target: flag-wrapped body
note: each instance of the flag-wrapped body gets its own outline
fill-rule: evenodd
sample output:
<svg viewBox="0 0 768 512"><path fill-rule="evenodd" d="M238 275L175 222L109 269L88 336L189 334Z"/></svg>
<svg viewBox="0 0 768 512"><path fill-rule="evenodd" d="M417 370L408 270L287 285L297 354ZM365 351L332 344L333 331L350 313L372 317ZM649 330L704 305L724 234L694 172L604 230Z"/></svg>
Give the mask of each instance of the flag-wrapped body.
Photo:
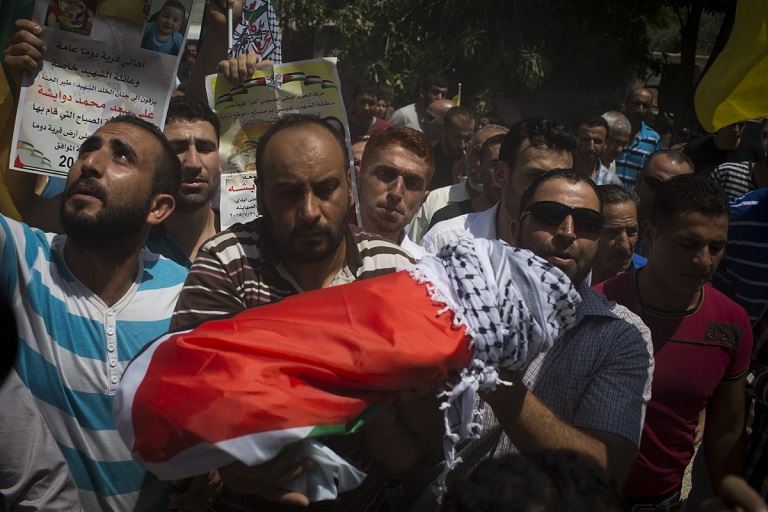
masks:
<svg viewBox="0 0 768 512"><path fill-rule="evenodd" d="M381 407L392 403L399 391L424 387L446 377L450 384L443 393L448 467L452 467L453 447L458 440L478 434L474 392L497 385L499 368L522 369L575 321L574 306L581 300L563 273L527 251L513 249L498 241L463 240L407 269L389 275L289 297L276 304L250 309L225 319L208 321L191 330L167 334L151 343L127 368L117 393L115 409L119 432L139 464L167 480L200 474L238 460L250 465L265 463L290 444L308 438L354 431Z"/></svg>

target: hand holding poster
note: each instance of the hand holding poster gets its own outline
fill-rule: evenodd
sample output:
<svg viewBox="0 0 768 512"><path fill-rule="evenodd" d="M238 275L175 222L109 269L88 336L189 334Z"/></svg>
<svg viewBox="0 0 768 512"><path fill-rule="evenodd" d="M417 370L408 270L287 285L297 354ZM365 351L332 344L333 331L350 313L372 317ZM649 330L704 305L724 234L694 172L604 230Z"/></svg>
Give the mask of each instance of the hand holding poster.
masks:
<svg viewBox="0 0 768 512"><path fill-rule="evenodd" d="M209 103L218 116L221 126L220 154L222 159L221 201L220 208L222 229L238 222L246 222L258 216L255 202L250 200L256 193L255 151L259 140L271 125L285 115L295 113L311 114L324 119L332 126L343 132L349 147L348 123L339 88L339 81L335 58L325 58L275 65L269 68L256 70L252 77L241 86L235 87L221 75L211 75L205 78Z"/></svg>
<svg viewBox="0 0 768 512"><path fill-rule="evenodd" d="M121 0L37 0L33 16L34 20L43 20L41 37L47 48L40 68L32 75L25 75L20 95L10 164L16 169L64 177L76 158L80 144L107 120L120 114L133 114L159 126L163 124L168 100L174 87L180 52L193 0L156 0L153 4Z"/></svg>

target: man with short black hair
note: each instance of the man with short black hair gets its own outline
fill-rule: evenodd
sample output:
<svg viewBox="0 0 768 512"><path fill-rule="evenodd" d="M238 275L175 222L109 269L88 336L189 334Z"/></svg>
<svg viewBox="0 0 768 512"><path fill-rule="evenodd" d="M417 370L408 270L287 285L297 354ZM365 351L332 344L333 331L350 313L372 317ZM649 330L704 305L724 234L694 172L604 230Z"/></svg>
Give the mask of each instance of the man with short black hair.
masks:
<svg viewBox="0 0 768 512"><path fill-rule="evenodd" d="M216 219L211 203L219 189L221 170L218 148L220 131L218 118L207 106L190 97L180 96L171 98L164 128L164 133L181 162L181 185L176 198L176 209L163 223L152 229L146 243L147 249L164 256L187 268L191 266L201 244L217 232Z"/></svg>
<svg viewBox="0 0 768 512"><path fill-rule="evenodd" d="M464 215L436 224L422 239L420 244L429 253L437 253L444 245L465 236L503 240L514 246L514 234L511 230L512 223L519 217L518 208L522 194L537 177L555 168L569 168L573 161L572 153L576 144L574 136L558 123L542 118L532 118L520 122L510 130L500 148L499 159L494 169L494 180L502 188L502 200L487 211Z"/></svg>
<svg viewBox="0 0 768 512"><path fill-rule="evenodd" d="M419 93L420 98L419 101L396 110L389 119L389 124L400 124L419 131L424 131L423 119L429 105L436 100L447 98L449 82L446 78L434 75L429 75L423 81Z"/></svg>
<svg viewBox="0 0 768 512"><path fill-rule="evenodd" d="M118 434L112 414L113 397L124 368L144 345L167 330L173 308L186 273L185 269L142 248L150 228L163 222L173 210L181 176L179 160L158 127L136 117L122 116L110 119L82 144L77 159L68 174L66 188L60 207L60 219L66 235L48 234L0 216L0 249L4 255L0 265L0 282L18 323L20 348L15 368L35 398L42 415L71 469L84 510L149 510L166 508L168 486L137 466Z"/></svg>
<svg viewBox="0 0 768 512"><path fill-rule="evenodd" d="M495 391L480 396L491 407L484 407L481 438L468 444L459 454L465 462L455 470L459 476L487 457L496 457L518 450L524 453L540 449L571 449L592 457L619 482L623 481L635 457L641 434L645 405L649 398L652 361L649 331L634 314L590 289L587 279L595 256L598 238L603 226L602 206L596 185L589 179L570 169L557 169L538 175L524 192L516 211L520 212L509 231L517 233L517 246L530 251L562 270L576 287L582 299L576 310L576 324L546 353L539 356L526 371L501 376L512 386L497 386ZM530 128L513 128L509 135L525 144L532 133L543 134ZM421 493L413 510L429 510L430 499L426 491ZM561 133L551 125L545 133ZM543 128L546 124L536 120L532 126ZM542 148L544 140L537 137L533 139Z"/></svg>
<svg viewBox="0 0 768 512"><path fill-rule="evenodd" d="M432 142L436 158L435 173L429 185L430 190L452 185L460 182L467 156L467 149L474 130L474 118L471 112L464 107L452 107L445 115L443 122L444 127L442 140Z"/></svg>
<svg viewBox="0 0 768 512"><path fill-rule="evenodd" d="M706 177L688 174L674 177L663 184L655 198L650 217L644 228L649 254L647 265L641 269L625 273L598 285L595 289L637 313L652 332L655 363L651 401L648 405L640 451L623 489L630 502L640 511L652 507L677 510L685 469L694 453L694 434L701 410L706 408L706 424L702 448L706 457L713 488L718 489L724 476L743 474L746 444L744 401L745 381L752 349L752 333L748 316L742 308L707 284L723 255L728 233L729 201L717 183Z"/></svg>
<svg viewBox="0 0 768 512"><path fill-rule="evenodd" d="M610 184L621 185L621 180L604 166L600 159L610 135L608 123L601 117L596 117L579 123L576 133L577 145L575 153L573 166L576 171L591 179L598 185Z"/></svg>
<svg viewBox="0 0 768 512"><path fill-rule="evenodd" d="M350 108L349 123L350 138L353 143L368 138L376 131L385 128L389 123L376 116L376 112L378 97L378 88L374 85L370 83L363 83L357 85L354 91Z"/></svg>
<svg viewBox="0 0 768 512"><path fill-rule="evenodd" d="M684 174L692 174L694 171L692 162L685 154L678 150L670 148L657 151L651 155L642 169L638 172L635 190L639 199L638 208L638 220L640 231L635 247L635 252L642 256L647 257L648 251L644 242L644 224L649 219L655 197L662 184L673 177Z"/></svg>

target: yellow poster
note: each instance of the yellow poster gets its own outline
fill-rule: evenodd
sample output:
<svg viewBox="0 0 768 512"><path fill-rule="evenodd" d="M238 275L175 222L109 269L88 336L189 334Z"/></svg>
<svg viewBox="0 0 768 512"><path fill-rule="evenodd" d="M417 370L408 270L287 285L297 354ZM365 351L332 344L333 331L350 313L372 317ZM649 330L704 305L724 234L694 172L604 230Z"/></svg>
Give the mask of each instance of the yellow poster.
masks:
<svg viewBox="0 0 768 512"><path fill-rule="evenodd" d="M253 197L256 182L255 153L259 139L274 122L287 115L298 113L308 114L322 118L331 126L343 133L349 147L348 123L342 99L335 58L322 58L291 63L277 64L269 68L258 70L241 86L235 87L221 75L211 75L205 78L209 104L219 118L221 126L220 154L222 162L221 217L222 227L254 218L259 215L252 201L245 202L250 206L247 218L243 219L243 199ZM231 174L240 174L236 180Z"/></svg>

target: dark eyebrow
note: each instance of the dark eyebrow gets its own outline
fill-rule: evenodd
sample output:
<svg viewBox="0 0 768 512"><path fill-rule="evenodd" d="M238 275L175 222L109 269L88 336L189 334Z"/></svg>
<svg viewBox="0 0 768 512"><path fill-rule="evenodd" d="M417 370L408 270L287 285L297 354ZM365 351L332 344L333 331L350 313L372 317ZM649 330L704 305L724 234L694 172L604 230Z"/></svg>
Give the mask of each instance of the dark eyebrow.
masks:
<svg viewBox="0 0 768 512"><path fill-rule="evenodd" d="M96 135L92 135L82 143L78 153L80 155L85 152L99 149L102 145L103 142L100 136Z"/></svg>

